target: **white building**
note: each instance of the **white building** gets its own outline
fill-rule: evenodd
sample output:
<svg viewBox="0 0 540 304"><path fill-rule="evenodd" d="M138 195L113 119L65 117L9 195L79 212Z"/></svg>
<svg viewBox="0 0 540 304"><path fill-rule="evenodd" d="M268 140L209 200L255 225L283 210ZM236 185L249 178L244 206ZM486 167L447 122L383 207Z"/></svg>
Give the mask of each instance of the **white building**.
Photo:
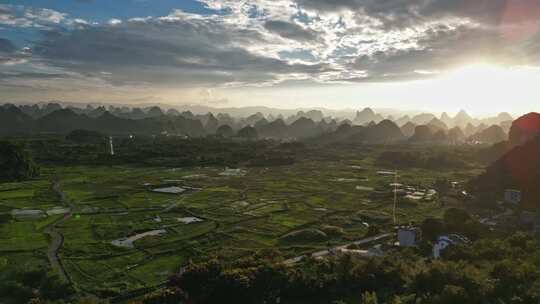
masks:
<svg viewBox="0 0 540 304"><path fill-rule="evenodd" d="M442 252L448 248L449 247L458 244L469 244L470 242L467 238L459 235L453 234L449 235L442 235L437 238L437 240L434 245L432 250L433 252L433 257L438 260L441 256Z"/></svg>

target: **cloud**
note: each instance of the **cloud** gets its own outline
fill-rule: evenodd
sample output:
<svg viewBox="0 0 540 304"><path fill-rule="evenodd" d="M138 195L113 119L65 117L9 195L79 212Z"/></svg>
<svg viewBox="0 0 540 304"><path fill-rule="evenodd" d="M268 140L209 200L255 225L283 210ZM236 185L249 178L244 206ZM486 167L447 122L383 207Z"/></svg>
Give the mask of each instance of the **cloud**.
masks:
<svg viewBox="0 0 540 304"><path fill-rule="evenodd" d="M292 0L305 9L318 11L319 13L336 12L348 10L360 15L368 16L376 19L386 26L408 26L442 18L465 18L477 23L489 25L505 25L536 20L540 17L540 6L534 1L512 0L397 0L390 1L385 0Z"/></svg>
<svg viewBox="0 0 540 304"><path fill-rule="evenodd" d="M66 14L61 13L54 10L43 8L38 9L30 8L24 12L24 17L35 22L40 23L51 23L58 24L64 20L66 16Z"/></svg>
<svg viewBox="0 0 540 304"><path fill-rule="evenodd" d="M443 71L478 60L496 62L502 64L517 65L522 63L511 48L506 48L499 32L489 29L467 25L463 25L456 28L451 28L443 26L426 31L425 35L417 41L415 48L401 49L390 49L355 58L350 69L365 71L365 77L353 77L350 81L395 81L409 79L413 80L427 78L439 71ZM434 73L424 73L418 71L430 71Z"/></svg>
<svg viewBox="0 0 540 304"><path fill-rule="evenodd" d="M16 46L9 40L4 38L0 38L0 65L5 66L11 66L27 62L28 55L25 49L21 50L17 50Z"/></svg>
<svg viewBox="0 0 540 304"><path fill-rule="evenodd" d="M302 41L313 41L318 39L317 33L315 31L303 28L303 27L297 24L289 22L277 20L269 20L264 23L264 27L271 32L275 33L279 35L284 38Z"/></svg>
<svg viewBox="0 0 540 304"><path fill-rule="evenodd" d="M13 43L9 40L2 38L0 38L0 53L13 53L15 50L16 49Z"/></svg>
<svg viewBox="0 0 540 304"><path fill-rule="evenodd" d="M117 25L122 23L122 20L113 18L112 20L111 18L108 22L109 25Z"/></svg>
<svg viewBox="0 0 540 304"><path fill-rule="evenodd" d="M85 20L78 18L68 18L68 14L45 8L39 8L27 7L20 5L4 5L0 4L0 25L4 25L12 27L27 28L49 28L49 29L61 26L72 27L70 26L78 27L82 25L88 25L89 23Z"/></svg>
<svg viewBox="0 0 540 304"><path fill-rule="evenodd" d="M0 25L4 25L18 27L29 27L33 26L33 24L32 20L22 17L16 16L16 12L14 7L10 5L4 5L0 4Z"/></svg>
<svg viewBox="0 0 540 304"><path fill-rule="evenodd" d="M68 76L66 74L58 73L52 73L30 72L0 72L0 80L13 79L41 79L60 78L64 78Z"/></svg>
<svg viewBox="0 0 540 304"><path fill-rule="evenodd" d="M113 26L99 26L67 31L46 31L44 39L35 44L33 51L34 55L47 64L82 73L96 74L104 70L112 72L111 80L119 84L126 83L142 83L186 85L230 85L270 83L278 81L289 73L310 75L320 73L330 68L322 64L310 64L290 63L281 59L253 53L248 50L246 46L255 43L266 43L266 39L259 31L247 29L239 29L213 18L200 18L176 13L165 17L131 21Z"/></svg>
<svg viewBox="0 0 540 304"><path fill-rule="evenodd" d="M97 24L48 9L30 8L0 5L0 24L39 29L42 37L31 43L31 54L10 48L8 42L0 42L0 49L11 49L2 53L0 64L15 66L21 63L45 66L59 72L55 74L76 75L81 83L85 77L96 83L114 87L162 88L171 89L255 86L268 86L280 83L386 82L425 79L458 65L477 60L491 61L509 65L540 64L540 39L534 35L540 27L540 6L520 0L249 0L199 0L208 9L204 14L190 13L177 9L164 16L135 16ZM40 77L14 69L4 77L14 83L27 77L35 81Z"/></svg>

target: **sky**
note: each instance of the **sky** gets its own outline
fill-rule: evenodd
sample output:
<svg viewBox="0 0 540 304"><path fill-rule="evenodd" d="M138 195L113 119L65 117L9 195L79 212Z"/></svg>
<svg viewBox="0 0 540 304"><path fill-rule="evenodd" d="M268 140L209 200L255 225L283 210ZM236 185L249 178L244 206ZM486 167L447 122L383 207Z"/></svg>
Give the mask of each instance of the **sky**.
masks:
<svg viewBox="0 0 540 304"><path fill-rule="evenodd" d="M453 112L465 109L474 114L496 113L502 111L517 113L540 110L540 2L534 0L177 0L0 0L0 102L32 102L54 100L74 102L198 104L216 107L233 107L261 105L280 108L321 107L336 109L370 107Z"/></svg>

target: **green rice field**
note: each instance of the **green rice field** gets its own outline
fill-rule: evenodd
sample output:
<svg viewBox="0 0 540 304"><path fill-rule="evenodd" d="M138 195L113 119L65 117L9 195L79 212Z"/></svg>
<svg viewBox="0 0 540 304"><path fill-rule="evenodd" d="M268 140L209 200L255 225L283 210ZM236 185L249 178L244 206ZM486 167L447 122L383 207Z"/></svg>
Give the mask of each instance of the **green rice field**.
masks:
<svg viewBox="0 0 540 304"><path fill-rule="evenodd" d="M246 175L226 176L220 174L226 167L183 168L118 166L98 167L43 167L40 179L18 183L0 184L0 213L9 216L13 210L28 209L46 211L54 207L72 207L71 216L57 225L64 238L59 257L65 270L76 289L93 294L114 295L159 285L189 261L203 260L213 256L232 259L252 254L263 249L278 248L286 258L326 248L329 244L340 244L363 238L368 232L368 225L383 231L393 230L392 216L393 196L390 185L394 180L393 176L381 175L377 171L393 169L376 167L374 159L376 151L371 153L344 155L337 159L328 158L322 153L288 166L243 168ZM50 215L38 218L20 218L12 216L0 226L0 260L8 262L47 264L47 250L50 240L44 230L64 215ZM432 171L420 169L399 171L399 182L422 189L430 189L438 176L461 181L477 173L474 168L463 171ZM429 216L440 217L445 210L436 199L430 200L408 201L401 199L397 212L400 223L417 222ZM332 225L340 233L329 233L324 240L282 237L304 229L323 230ZM135 240L132 247L113 246L112 241L155 230L164 230L164 233ZM183 194L155 193L152 189L166 186L188 187ZM52 188L53 182L57 180L65 197L64 201ZM185 218L198 218L200 222L184 223Z"/></svg>

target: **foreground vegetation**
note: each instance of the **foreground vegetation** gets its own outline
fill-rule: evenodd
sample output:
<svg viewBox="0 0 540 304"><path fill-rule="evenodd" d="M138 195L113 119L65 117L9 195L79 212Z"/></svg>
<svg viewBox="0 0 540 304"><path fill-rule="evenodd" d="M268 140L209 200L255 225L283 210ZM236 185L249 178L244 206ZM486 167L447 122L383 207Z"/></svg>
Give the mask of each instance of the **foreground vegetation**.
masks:
<svg viewBox="0 0 540 304"><path fill-rule="evenodd" d="M420 249L396 251L386 257L367 260L346 255L320 260L311 259L297 267L287 267L277 261L278 253L270 251L264 255L242 259L231 263L216 260L190 265L182 275L171 279L166 290L146 296L140 303L178 303L187 298L196 303L276 303L277 299L282 303L449 303L538 303L540 299L540 243L526 234L519 233L500 240L486 239L476 242L472 247L454 247L446 253L444 260L426 259Z"/></svg>

